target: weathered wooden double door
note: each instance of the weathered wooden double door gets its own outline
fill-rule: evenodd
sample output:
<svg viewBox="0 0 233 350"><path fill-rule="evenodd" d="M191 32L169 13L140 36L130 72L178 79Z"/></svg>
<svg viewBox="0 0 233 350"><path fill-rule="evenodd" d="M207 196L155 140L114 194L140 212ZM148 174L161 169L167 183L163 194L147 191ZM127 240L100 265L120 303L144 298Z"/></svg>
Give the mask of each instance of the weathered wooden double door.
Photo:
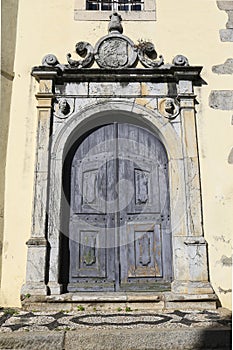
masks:
<svg viewBox="0 0 233 350"><path fill-rule="evenodd" d="M71 168L71 205L69 231L70 273L68 291L118 291L123 290L140 291L169 289L172 276L171 237L169 218L169 198L167 160L166 152L161 142L149 131L141 127L129 124L114 123L97 128L86 136L76 149Z"/></svg>

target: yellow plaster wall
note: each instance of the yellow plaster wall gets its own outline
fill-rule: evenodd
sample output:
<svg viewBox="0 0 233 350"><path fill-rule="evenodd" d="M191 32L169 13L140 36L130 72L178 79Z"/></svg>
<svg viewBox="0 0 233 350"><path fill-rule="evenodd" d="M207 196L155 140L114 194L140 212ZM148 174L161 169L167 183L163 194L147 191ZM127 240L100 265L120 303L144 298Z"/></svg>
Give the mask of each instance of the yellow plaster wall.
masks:
<svg viewBox="0 0 233 350"><path fill-rule="evenodd" d="M12 87L12 83L14 76L13 70L14 60L14 55L16 40L17 11L18 7L18 0L2 0L1 3L1 115L0 138L0 280L1 278L2 248L4 225L4 198L5 176L6 154L7 148L8 134L9 120L11 97Z"/></svg>
<svg viewBox="0 0 233 350"><path fill-rule="evenodd" d="M232 76L220 76L212 73L212 65L224 63L226 59L232 57L232 43L221 43L219 36L219 29L225 28L227 17L225 12L218 9L215 0L157 0L157 22L123 22L124 34L136 42L140 38L153 40L159 54L163 54L166 62L171 62L175 54L182 54L188 57L191 65L204 65L202 77L208 84L196 90L200 104L197 108L198 114L197 118L203 200L204 228L206 238L208 242L210 270L210 278L213 286L221 301L223 306L231 308L231 294L222 292L231 289L231 266L223 265L224 257L230 258L232 253L233 201L233 165L228 164L227 159L232 146L233 130L231 123L232 111L213 110L208 105L208 98L212 89L232 89ZM45 1L20 0L19 8L16 54L14 67L15 75L12 97L6 171L5 204L5 226L3 248L1 306L20 306L20 290L25 278L27 249L25 243L30 237L32 211L36 133L36 119L37 115L35 94L37 89L37 84L30 74L32 66L39 65L43 56L49 53L55 54L61 63L66 63L66 53L71 52L74 56L74 44L82 39L93 44L102 36L107 34L107 22L80 22L73 19L74 1L55 0Z"/></svg>

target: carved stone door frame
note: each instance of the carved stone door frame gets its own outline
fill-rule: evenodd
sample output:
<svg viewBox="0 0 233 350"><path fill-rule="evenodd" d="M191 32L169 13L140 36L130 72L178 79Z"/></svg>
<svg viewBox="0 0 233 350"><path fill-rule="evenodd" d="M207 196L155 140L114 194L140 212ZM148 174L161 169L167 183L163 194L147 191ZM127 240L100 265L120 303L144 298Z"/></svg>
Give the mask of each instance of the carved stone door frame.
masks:
<svg viewBox="0 0 233 350"><path fill-rule="evenodd" d="M34 67L32 73L39 83L39 90L36 96L38 103L38 123L37 156L35 172L35 195L32 232L28 245L27 271L26 282L22 289L22 295L28 294L35 295L61 294L64 289L59 276L61 249L60 251L61 209L63 196L62 185L62 170L65 157L75 140L93 127L110 122L123 121L142 126L154 132L166 149L168 160L171 209L171 220L174 279L172 283L172 291L164 296L170 301L198 301L215 300L215 295L209 281L207 255L207 244L203 234L199 162L198 153L194 87L203 84L200 75L202 67L189 66L188 60L182 56L176 56L171 65L164 65L162 57L158 60L152 58L153 45L139 46L136 57L131 40L122 35L121 28L112 24L109 36L102 38L98 43L95 54L96 62L103 68L89 68L94 59L94 50L86 43L79 43L77 51L86 50L88 56L82 61L74 61L69 57L69 65L61 65L53 55L46 56L42 66ZM130 47L130 55L127 59L117 56L115 63L117 67L108 67L104 57L106 50L101 51L99 47L106 48L110 44L107 54L116 46L114 40ZM134 68L138 59L145 68Z"/></svg>

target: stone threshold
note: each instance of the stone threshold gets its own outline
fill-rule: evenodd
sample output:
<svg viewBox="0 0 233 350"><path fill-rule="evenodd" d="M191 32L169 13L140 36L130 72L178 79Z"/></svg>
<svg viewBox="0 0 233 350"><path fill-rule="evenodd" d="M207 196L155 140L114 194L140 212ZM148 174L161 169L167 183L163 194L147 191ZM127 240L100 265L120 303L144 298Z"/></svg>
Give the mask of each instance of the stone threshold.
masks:
<svg viewBox="0 0 233 350"><path fill-rule="evenodd" d="M216 309L217 305L217 297L213 294L201 294L193 295L177 294L170 292L159 293L143 292L79 292L77 293L67 293L59 295L51 295L47 296L37 295L30 296L22 300L22 308L26 310L58 310L63 309L68 310L72 310L76 309L78 305L83 305L86 309L95 307L98 309L107 310L114 309L118 306L129 307L133 309L144 310L158 310L162 311L167 310L188 309L195 310Z"/></svg>
<svg viewBox="0 0 233 350"><path fill-rule="evenodd" d="M62 301L67 302L65 301L76 302L120 302L132 301L140 302L138 301L149 302L158 302L162 300L162 294L154 294L143 292L138 293L128 292L95 292L97 293L89 292L80 292L78 293L69 293L58 295L46 296L47 302L58 302Z"/></svg>

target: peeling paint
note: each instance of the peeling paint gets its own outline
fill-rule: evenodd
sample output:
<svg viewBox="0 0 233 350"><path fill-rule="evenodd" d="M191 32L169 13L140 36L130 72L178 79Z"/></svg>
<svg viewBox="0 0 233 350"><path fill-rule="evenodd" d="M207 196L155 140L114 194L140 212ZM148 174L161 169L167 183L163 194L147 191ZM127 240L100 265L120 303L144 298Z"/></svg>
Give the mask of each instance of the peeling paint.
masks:
<svg viewBox="0 0 233 350"><path fill-rule="evenodd" d="M228 289L226 290L222 288L219 286L218 289L219 292L224 294L231 293L232 293L232 289Z"/></svg>
<svg viewBox="0 0 233 350"><path fill-rule="evenodd" d="M224 255L221 257L221 262L223 265L224 266L232 266L232 257L228 257Z"/></svg>
<svg viewBox="0 0 233 350"><path fill-rule="evenodd" d="M228 240L225 239L223 235L219 236L214 236L213 238L217 241L221 241L227 244L228 244L232 241L230 239Z"/></svg>

